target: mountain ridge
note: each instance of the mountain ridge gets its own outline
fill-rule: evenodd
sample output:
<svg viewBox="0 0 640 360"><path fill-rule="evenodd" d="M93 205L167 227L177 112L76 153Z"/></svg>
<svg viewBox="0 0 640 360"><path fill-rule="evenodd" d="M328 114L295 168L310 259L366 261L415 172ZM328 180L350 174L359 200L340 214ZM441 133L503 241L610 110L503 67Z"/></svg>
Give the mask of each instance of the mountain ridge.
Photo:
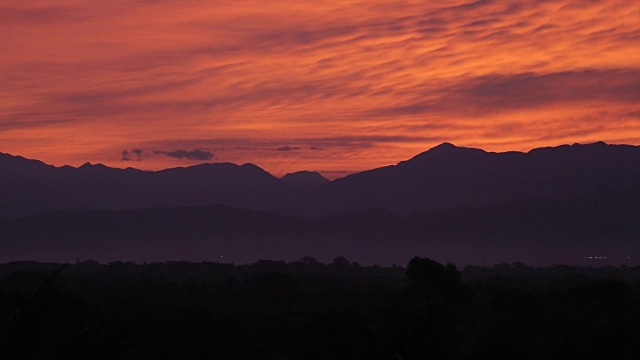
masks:
<svg viewBox="0 0 640 360"><path fill-rule="evenodd" d="M407 214L417 211L442 209L470 205L481 205L501 201L530 197L553 197L593 190L599 186L618 188L633 185L640 185L640 170L634 165L640 162L640 147L629 145L609 145L594 142L594 144L535 149L528 152L511 152L493 153L479 149L456 147L450 144L441 145L400 163L347 176L333 181L320 189L315 197L306 201L315 203L314 215L328 214L335 208L351 211L366 207L383 207L398 213Z"/></svg>
<svg viewBox="0 0 640 360"><path fill-rule="evenodd" d="M370 208L348 213L310 219L283 215L270 211L238 209L222 205L210 205L193 207L116 210L63 211L10 220L0 220L0 245L4 249L0 258L63 261L77 256L105 261L122 260L146 261L173 260L203 260L215 258L222 254L228 262L248 262L260 259L296 259L302 256L311 255L329 259L339 255L366 263L397 263L419 254L460 264L496 263L519 260L531 264L584 263L587 256L605 255L615 262L630 256L635 262L640 253L640 246L637 242L640 229L640 188L617 192L595 192L563 199L529 199L476 207L467 207L401 216L380 208Z"/></svg>
<svg viewBox="0 0 640 360"><path fill-rule="evenodd" d="M531 149L527 152L490 152L480 149L461 147L445 142L398 164L376 168L329 181L316 172L305 171L289 174L279 179L255 164L209 163L151 171L107 167L101 164L86 163L76 168L68 166L57 167L23 157L0 153L0 184L8 194L0 198L0 218L13 218L55 210L127 209L160 206L169 207L220 204L241 208L274 211L284 214L311 217L327 216L370 208L382 208L401 215L467 206L481 206L493 203L530 198L555 198L602 189L618 189L640 185L640 147L632 145L611 145L601 142ZM37 197L29 196L26 184L32 187ZM11 187L17 191L9 194Z"/></svg>

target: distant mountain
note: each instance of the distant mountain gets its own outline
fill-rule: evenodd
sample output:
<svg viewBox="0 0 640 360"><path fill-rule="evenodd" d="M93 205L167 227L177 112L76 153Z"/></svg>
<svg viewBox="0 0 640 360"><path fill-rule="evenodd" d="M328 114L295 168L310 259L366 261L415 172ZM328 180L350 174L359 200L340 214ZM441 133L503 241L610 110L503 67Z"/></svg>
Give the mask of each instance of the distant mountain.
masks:
<svg viewBox="0 0 640 360"><path fill-rule="evenodd" d="M310 192L329 182L330 181L317 172L305 171L298 171L300 172L289 173L284 176L279 180L282 182L288 184L304 191Z"/></svg>
<svg viewBox="0 0 640 360"><path fill-rule="evenodd" d="M0 153L0 219L40 213L64 209L76 209L81 208L81 204L76 201L73 196L61 192L47 180L53 179L59 173L65 172L67 167L59 168L34 160L27 159L23 157Z"/></svg>
<svg viewBox="0 0 640 360"><path fill-rule="evenodd" d="M58 168L35 161L0 153L0 190L0 194L6 191L7 195L0 198L0 216L4 218L13 218L55 210L110 209L123 209L165 206L169 207L205 205L219 203L242 208L280 210L299 190L293 189L262 169L252 164L237 165L229 163L203 164L184 168L175 168L155 172L138 170L130 168L124 169L110 168L100 164L93 165L88 163L76 168L67 166Z"/></svg>
<svg viewBox="0 0 640 360"><path fill-rule="evenodd" d="M640 190L615 192L603 191L559 199L531 199L477 207L466 207L430 213L417 213L409 217L401 217L383 209L372 208L335 216L311 219L285 216L272 212L235 209L220 205L182 208L162 208L116 211L87 211L59 212L18 219L0 221L0 261L24 259L47 261L73 261L77 257L102 261L125 260L148 261L176 260L248 262L264 259L278 259L293 260L305 255L317 257L326 261L338 256L365 263L401 264L417 255L460 264L473 264L523 261L529 264L593 264L589 256L608 257L607 261L600 259L597 264L637 264L640 257Z"/></svg>
<svg viewBox="0 0 640 360"><path fill-rule="evenodd" d="M433 211L465 206L479 206L502 202L534 198L556 198L598 190L613 190L640 187L640 146L610 145L600 142L586 145L577 144L531 150L527 153L515 152L493 153L478 149L458 147L445 143L398 164L351 175L328 183L300 202L294 213L312 216L336 214L371 207L385 208L395 213L407 215L419 211Z"/></svg>
<svg viewBox="0 0 640 360"><path fill-rule="evenodd" d="M584 193L640 188L640 146L610 145L599 143L535 149L526 153L516 152L494 153L478 149L458 147L446 142L403 162L329 181L316 172L300 172L289 174L279 179L253 164L236 165L229 163L206 164L156 171L110 168L100 164L85 164L78 168L50 166L38 161L0 153L0 218L14 218L58 210L87 210L94 209L117 210L157 207L179 207L220 204L239 208L274 211L284 214L308 217L328 216L371 208L380 208L400 215L443 210L467 206L483 206L497 203L533 199L561 199Z"/></svg>

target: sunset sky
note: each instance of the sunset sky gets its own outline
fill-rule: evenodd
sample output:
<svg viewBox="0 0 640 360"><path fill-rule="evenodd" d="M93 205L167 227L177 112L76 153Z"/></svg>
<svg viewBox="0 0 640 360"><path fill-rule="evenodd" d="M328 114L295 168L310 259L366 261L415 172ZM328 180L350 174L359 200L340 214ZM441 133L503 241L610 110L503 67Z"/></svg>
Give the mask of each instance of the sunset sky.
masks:
<svg viewBox="0 0 640 360"><path fill-rule="evenodd" d="M330 177L399 162L444 141L494 151L520 150L578 142L640 143L640 0L418 1L170 0L0 0L0 152L34 158L56 165L98 162L115 167L157 169L208 162L253 163L276 175L299 170L317 170Z"/></svg>

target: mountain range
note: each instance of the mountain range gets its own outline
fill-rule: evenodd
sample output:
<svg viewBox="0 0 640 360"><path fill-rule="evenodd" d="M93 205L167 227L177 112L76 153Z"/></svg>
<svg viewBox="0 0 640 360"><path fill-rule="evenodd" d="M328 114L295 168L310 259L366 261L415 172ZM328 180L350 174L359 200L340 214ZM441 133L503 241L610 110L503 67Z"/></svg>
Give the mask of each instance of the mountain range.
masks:
<svg viewBox="0 0 640 360"><path fill-rule="evenodd" d="M246 209L275 211L282 214L310 217L334 215L372 207L383 208L400 215L449 209L464 206L479 206L502 202L535 198L558 198L599 190L619 190L639 187L640 181L640 147L600 143L534 149L526 153L518 152L495 153L443 143L406 161L329 181L316 172L303 171L287 175L279 179L253 164L214 163L156 171L110 168L100 164L85 164L77 168L68 166L56 167L38 161L0 153L0 218L13 218L60 210L118 210L154 207L177 207L219 204Z"/></svg>
<svg viewBox="0 0 640 360"><path fill-rule="evenodd" d="M465 207L428 213L416 213L405 218L383 209L373 208L328 217L308 218L281 215L274 212L239 209L218 205L172 208L156 208L125 210L62 211L9 220L0 220L0 262L12 260L72 261L77 257L105 262L120 260L147 261L179 260L216 261L244 263L265 259L294 260L304 256L315 256L326 262L338 256L368 264L401 264L416 255L463 264L497 263L520 261L535 265L564 264L605 265L637 264L640 251L640 192L614 192L604 191L558 199L535 199L509 202L478 207Z"/></svg>
<svg viewBox="0 0 640 360"><path fill-rule="evenodd" d="M78 256L107 260L123 259L156 260L176 257L190 259L224 256L230 261L243 262L263 258L289 258L305 255L329 257L343 255L366 262L398 263L418 253L465 263L527 259L531 263L572 262L605 254L619 263L640 253L640 146L610 145L601 142L535 149L528 152L494 153L445 143L395 165L378 168L331 181L314 172L305 171L286 175L279 179L253 164L214 163L156 171L111 168L98 164L56 167L17 156L0 153L0 241L5 259L57 259Z"/></svg>

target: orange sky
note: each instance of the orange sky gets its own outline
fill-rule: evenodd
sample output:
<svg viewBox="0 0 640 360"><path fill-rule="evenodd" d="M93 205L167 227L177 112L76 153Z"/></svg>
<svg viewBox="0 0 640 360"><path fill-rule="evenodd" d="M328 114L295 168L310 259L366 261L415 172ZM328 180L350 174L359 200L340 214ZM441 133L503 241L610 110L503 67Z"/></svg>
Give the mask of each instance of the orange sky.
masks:
<svg viewBox="0 0 640 360"><path fill-rule="evenodd" d="M603 140L610 143L640 144L640 3L636 0L439 1L237 0L121 0L99 1L75 0L0 0L0 150L58 165L102 162L110 166L155 169L207 162L255 163L276 175L303 169L324 171L329 177L399 162L444 141L493 151L526 150L534 147Z"/></svg>

